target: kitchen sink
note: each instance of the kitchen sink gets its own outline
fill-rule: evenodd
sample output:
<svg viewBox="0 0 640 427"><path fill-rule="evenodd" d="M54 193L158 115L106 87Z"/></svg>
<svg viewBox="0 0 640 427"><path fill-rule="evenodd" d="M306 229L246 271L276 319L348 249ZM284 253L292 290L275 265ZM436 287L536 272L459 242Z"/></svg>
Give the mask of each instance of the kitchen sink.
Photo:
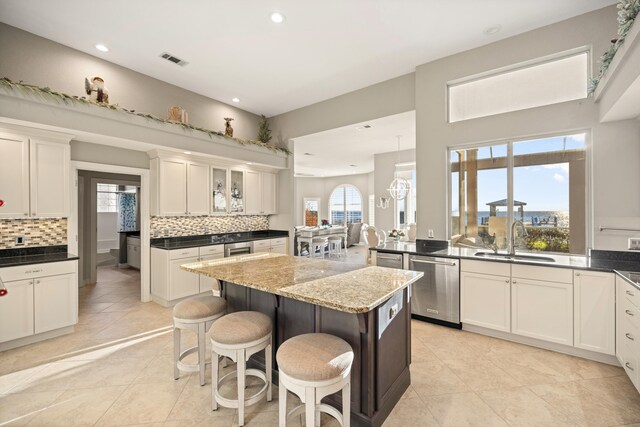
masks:
<svg viewBox="0 0 640 427"><path fill-rule="evenodd" d="M488 258L505 259L517 261L525 261L548 262L555 262L554 258L544 256L532 255L517 254L513 255L506 253L482 252L478 252L474 255L478 257Z"/></svg>

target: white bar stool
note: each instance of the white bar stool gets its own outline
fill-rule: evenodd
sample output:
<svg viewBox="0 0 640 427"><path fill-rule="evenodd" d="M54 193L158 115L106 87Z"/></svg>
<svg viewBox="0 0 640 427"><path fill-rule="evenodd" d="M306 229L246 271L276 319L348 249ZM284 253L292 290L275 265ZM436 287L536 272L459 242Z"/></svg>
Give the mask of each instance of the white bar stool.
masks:
<svg viewBox="0 0 640 427"><path fill-rule="evenodd" d="M244 407L259 402L266 394L268 402L272 400L272 324L270 318L263 313L252 311L242 311L225 315L213 324L210 333L211 340L212 380L212 410L216 411L219 405L230 408L238 408L238 426L244 426ZM255 376L263 380L265 384L258 392L251 396L245 397L245 375ZM265 353L265 372L255 369L246 369L246 363L252 355L264 349ZM222 396L219 392L219 388L223 383L237 377L237 399L229 399ZM237 370L229 373L219 379L219 366L218 362L220 356L226 356L237 363Z"/></svg>
<svg viewBox="0 0 640 427"><path fill-rule="evenodd" d="M329 254L329 258L333 255L340 257L342 256L342 236L331 236L328 238Z"/></svg>
<svg viewBox="0 0 640 427"><path fill-rule="evenodd" d="M325 254L325 247L328 243L328 238L326 237L313 237L311 243L309 246L310 248L310 257L315 257L316 255L316 250L319 249L319 256L323 258L324 258Z"/></svg>
<svg viewBox="0 0 640 427"><path fill-rule="evenodd" d="M180 371L189 372L195 372L199 371L201 386L205 384L206 345L205 334L209 329L215 320L223 316L226 309L226 303L225 299L210 295L189 298L178 303L174 306L173 311L174 359L174 379L179 379ZM195 331L198 338L197 345L181 352L181 333L183 329L189 329ZM198 364L190 364L183 362L183 358L197 351L198 353Z"/></svg>
<svg viewBox="0 0 640 427"><path fill-rule="evenodd" d="M276 357L279 368L279 427L286 427L288 417L305 412L306 427L320 426L320 413L324 412L336 419L344 427L350 427L350 373L354 354L348 343L340 338L325 333L311 333L297 336L285 341L278 349ZM322 398L342 390L342 413L330 405L321 403ZM304 404L287 413L286 409L287 390L296 394Z"/></svg>

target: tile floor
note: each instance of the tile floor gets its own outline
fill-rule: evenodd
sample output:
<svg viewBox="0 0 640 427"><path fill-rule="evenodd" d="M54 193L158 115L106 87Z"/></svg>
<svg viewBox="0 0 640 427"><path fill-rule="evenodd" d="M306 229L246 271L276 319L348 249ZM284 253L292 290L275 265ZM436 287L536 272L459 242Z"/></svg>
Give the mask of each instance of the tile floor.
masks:
<svg viewBox="0 0 640 427"><path fill-rule="evenodd" d="M43 342L0 353L0 425L64 426L117 425L174 426L204 425L229 427L237 425L235 410L224 409L210 412L210 386L200 387L196 375L185 375L176 381L172 378L171 311L156 304L139 302L139 280L137 271L100 268L98 285L85 287L80 290L80 319L75 333ZM414 321L412 325L413 341L412 385L385 423L385 427L491 425L550 426L554 425L593 426L640 425L640 397L621 368L606 365L509 342ZM277 387L274 387L274 402L248 407L247 426L277 426ZM300 420L296 419L288 425L299 426ZM327 420L322 426L336 424ZM293 396L288 402L295 404Z"/></svg>

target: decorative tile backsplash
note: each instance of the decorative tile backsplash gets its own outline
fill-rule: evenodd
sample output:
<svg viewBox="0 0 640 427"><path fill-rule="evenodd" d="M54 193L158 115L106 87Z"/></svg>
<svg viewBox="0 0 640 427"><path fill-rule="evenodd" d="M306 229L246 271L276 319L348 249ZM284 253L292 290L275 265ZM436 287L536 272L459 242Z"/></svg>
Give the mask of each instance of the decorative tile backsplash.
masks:
<svg viewBox="0 0 640 427"><path fill-rule="evenodd" d="M67 218L54 218L52 219L0 219L0 249L8 249L18 247L37 247L42 246L67 245ZM26 240L24 245L16 245L15 241L17 236L25 236Z"/></svg>
<svg viewBox="0 0 640 427"><path fill-rule="evenodd" d="M205 216L183 217L151 217L151 237L173 237L197 235L265 230L269 229L269 225L268 216L258 215L239 215L235 216Z"/></svg>

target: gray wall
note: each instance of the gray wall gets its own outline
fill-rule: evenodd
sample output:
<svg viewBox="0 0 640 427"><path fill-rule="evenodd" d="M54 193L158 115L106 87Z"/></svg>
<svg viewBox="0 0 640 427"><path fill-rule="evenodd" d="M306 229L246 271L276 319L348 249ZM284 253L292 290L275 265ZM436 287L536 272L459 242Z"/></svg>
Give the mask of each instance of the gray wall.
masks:
<svg viewBox="0 0 640 427"><path fill-rule="evenodd" d="M146 152L126 149L74 140L70 142L71 152L71 160L114 165L139 168L145 169L149 169L150 161L149 157Z"/></svg>
<svg viewBox="0 0 640 427"><path fill-rule="evenodd" d="M383 230L388 231L394 228L394 224L395 206L392 199L389 208L383 209L377 206L379 196L390 197L388 190L390 184L395 177L395 164L413 162L416 160L416 149L412 150L405 150L398 152L394 152L378 154L374 155L374 183L376 203L375 214L375 226ZM422 184L418 181L416 187L416 198L419 198Z"/></svg>
<svg viewBox="0 0 640 427"><path fill-rule="evenodd" d="M110 96L110 103L141 112L149 113L165 119L169 107L176 105L183 107L188 111L190 124L214 130L224 130L224 117L233 117L234 136L249 139L256 138L258 127L258 116L227 104L208 98L76 50L5 24L0 22L0 77L7 77L13 80L48 87L71 95L86 96L84 89L84 78L96 75L103 77Z"/></svg>

